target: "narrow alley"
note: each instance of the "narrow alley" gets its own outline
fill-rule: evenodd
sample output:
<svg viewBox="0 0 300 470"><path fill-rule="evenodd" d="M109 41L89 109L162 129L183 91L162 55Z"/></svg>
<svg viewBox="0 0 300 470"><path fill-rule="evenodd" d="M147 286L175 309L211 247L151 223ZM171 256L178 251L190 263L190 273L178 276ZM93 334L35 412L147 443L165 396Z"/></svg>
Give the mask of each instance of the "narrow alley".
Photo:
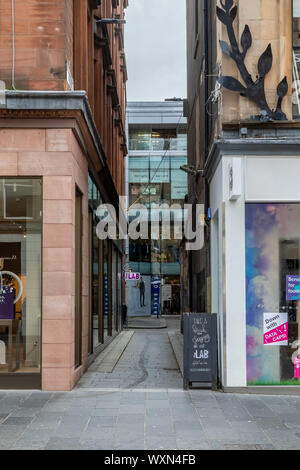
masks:
<svg viewBox="0 0 300 470"><path fill-rule="evenodd" d="M241 450L300 449L300 396L235 395L207 390L195 390L183 391L182 380L168 337L169 332L179 327L178 320L166 318L167 328L126 330L132 335L129 343L111 373L99 371L101 364L94 363L72 392L10 391L0 391L0 449L68 450ZM112 345L111 352L117 350Z"/></svg>

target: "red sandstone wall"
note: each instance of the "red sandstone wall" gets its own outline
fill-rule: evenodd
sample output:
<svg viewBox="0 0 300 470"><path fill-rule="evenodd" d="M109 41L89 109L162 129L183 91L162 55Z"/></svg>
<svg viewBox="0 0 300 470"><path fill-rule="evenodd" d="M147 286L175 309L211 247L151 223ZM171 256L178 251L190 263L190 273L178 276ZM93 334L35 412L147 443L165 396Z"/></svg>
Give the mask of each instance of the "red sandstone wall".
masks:
<svg viewBox="0 0 300 470"><path fill-rule="evenodd" d="M66 61L70 62L72 68L72 40L73 30L72 25L73 21L72 0L51 0L47 1L37 0L14 0L15 22L15 85L17 89L30 90L62 90L67 89L66 78ZM13 49L12 22L12 0L0 0L0 80L5 81L7 89L11 88L12 84Z"/></svg>
<svg viewBox="0 0 300 470"><path fill-rule="evenodd" d="M89 296L88 231L88 163L70 129L0 129L0 176L38 176L43 178L43 260L42 331L42 390L70 390L86 369L88 354ZM74 314L75 306L75 184L83 194L83 262L82 301L82 366L74 370L75 357L75 319Z"/></svg>

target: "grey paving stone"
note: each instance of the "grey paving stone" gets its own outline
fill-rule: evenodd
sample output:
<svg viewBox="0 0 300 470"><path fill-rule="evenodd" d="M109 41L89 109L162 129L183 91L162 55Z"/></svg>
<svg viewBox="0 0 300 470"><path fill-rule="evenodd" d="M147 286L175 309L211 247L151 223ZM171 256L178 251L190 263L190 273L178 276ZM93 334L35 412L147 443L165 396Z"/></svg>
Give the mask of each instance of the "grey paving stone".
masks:
<svg viewBox="0 0 300 470"><path fill-rule="evenodd" d="M40 410L36 408L18 408L11 412L10 417L36 417Z"/></svg>
<svg viewBox="0 0 300 470"><path fill-rule="evenodd" d="M62 419L62 414L58 412L45 412L41 411L35 418L32 422L31 424L31 428L34 429L52 428L54 429L59 425L63 418Z"/></svg>
<svg viewBox="0 0 300 470"><path fill-rule="evenodd" d="M265 430L265 434L270 438L273 443L281 443L283 444L288 442L289 443L294 443L299 445L300 447L300 432L298 435L291 430L287 429L267 429L269 430Z"/></svg>
<svg viewBox="0 0 300 470"><path fill-rule="evenodd" d="M177 444L177 448L180 450L211 450L210 446L208 442L204 440L184 440L178 439L176 440Z"/></svg>
<svg viewBox="0 0 300 470"><path fill-rule="evenodd" d="M104 408L100 408L93 410L92 415L92 416L99 417L103 416L113 417L117 417L118 415L118 409Z"/></svg>
<svg viewBox="0 0 300 470"><path fill-rule="evenodd" d="M17 443L10 449L13 450L18 450L22 451L22 450L26 451L43 450L45 449L45 445L41 443L37 442L33 442L29 441L28 442L24 441L26 442Z"/></svg>
<svg viewBox="0 0 300 470"><path fill-rule="evenodd" d="M4 413L6 414L0 414L0 424L2 424L4 420L6 420L9 415L10 414Z"/></svg>
<svg viewBox="0 0 300 470"><path fill-rule="evenodd" d="M87 440L80 440L79 445L80 443L80 448L83 450L113 450L113 439L105 441L106 440L97 440L89 439Z"/></svg>
<svg viewBox="0 0 300 470"><path fill-rule="evenodd" d="M155 435L159 434L162 435L169 436L174 434L174 428L172 424L173 423L166 423L164 424L158 424L160 425L154 424L146 424L145 429L146 435Z"/></svg>
<svg viewBox="0 0 300 470"><path fill-rule="evenodd" d="M239 421L233 420L235 421L230 421L230 425L234 431L241 432L261 432L262 430L255 421Z"/></svg>
<svg viewBox="0 0 300 470"><path fill-rule="evenodd" d="M133 415L134 414L140 414L145 412L145 405L143 404L139 404L133 405L121 405L119 409L119 413L128 415L129 414ZM146 406L148 407L148 402Z"/></svg>
<svg viewBox="0 0 300 470"><path fill-rule="evenodd" d="M270 418L258 418L254 419L255 423L263 430L277 430L275 429L281 430L285 430L288 428L287 427L283 421L283 420L278 417L274 417Z"/></svg>
<svg viewBox="0 0 300 470"><path fill-rule="evenodd" d="M97 427L95 428L102 427L114 427L116 426L117 418L116 416L92 416L90 419L88 426L90 428Z"/></svg>
<svg viewBox="0 0 300 470"><path fill-rule="evenodd" d="M135 424L144 423L145 416L144 413L137 413L135 414L120 414L118 417L118 425L125 424L129 424L131 425Z"/></svg>
<svg viewBox="0 0 300 470"><path fill-rule="evenodd" d="M16 439L2 439L1 437L0 442L0 450L8 450L12 449L16 442Z"/></svg>
<svg viewBox="0 0 300 470"><path fill-rule="evenodd" d="M158 409L156 408L151 408L147 409L146 407L146 416L151 416L166 417L170 417L171 415L171 409L169 408Z"/></svg>
<svg viewBox="0 0 300 470"><path fill-rule="evenodd" d="M2 425L5 426L22 426L22 425L26 426L30 424L32 422L33 418L31 417L9 417L4 421L3 420Z"/></svg>
<svg viewBox="0 0 300 470"><path fill-rule="evenodd" d="M50 439L46 446L45 445L45 450L80 450L80 446L79 439L65 438L50 438Z"/></svg>
<svg viewBox="0 0 300 470"><path fill-rule="evenodd" d="M266 434L262 432L253 431L247 432L249 431L239 431L239 442L243 444L258 444L256 445L265 444L272 444L271 440Z"/></svg>
<svg viewBox="0 0 300 470"><path fill-rule="evenodd" d="M26 425L2 425L4 424L0 425L0 443L2 440L8 440L15 439L15 440L25 431L26 427Z"/></svg>
<svg viewBox="0 0 300 470"><path fill-rule="evenodd" d="M146 448L149 450L177 450L177 443L175 438L171 439L168 437L161 439L163 438L155 437L156 436L151 437L147 436L146 439Z"/></svg>
<svg viewBox="0 0 300 470"><path fill-rule="evenodd" d="M26 428L25 432L21 435L17 441L18 443L21 442L29 443L31 442L36 443L40 442L44 444L46 444L50 438L54 435L54 430L51 428L35 429L30 426Z"/></svg>
<svg viewBox="0 0 300 470"><path fill-rule="evenodd" d="M81 433L80 438L82 440L102 440L106 441L109 439L113 439L115 432L115 428L106 428L96 427L98 428L92 427L93 428L88 427L83 431L85 432Z"/></svg>

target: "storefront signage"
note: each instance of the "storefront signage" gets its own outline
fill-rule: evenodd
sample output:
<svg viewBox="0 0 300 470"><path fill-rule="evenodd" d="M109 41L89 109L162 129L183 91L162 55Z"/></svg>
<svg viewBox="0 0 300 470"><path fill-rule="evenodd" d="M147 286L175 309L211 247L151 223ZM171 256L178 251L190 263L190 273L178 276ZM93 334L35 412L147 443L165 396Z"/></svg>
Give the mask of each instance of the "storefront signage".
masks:
<svg viewBox="0 0 300 470"><path fill-rule="evenodd" d="M184 373L185 389L189 384L194 382L216 384L217 376L217 318L216 314L184 313Z"/></svg>
<svg viewBox="0 0 300 470"><path fill-rule="evenodd" d="M300 300L300 276L298 275L287 275L286 278L286 300L290 301L295 300Z"/></svg>
<svg viewBox="0 0 300 470"><path fill-rule="evenodd" d="M264 345L288 346L288 320L287 313L264 313Z"/></svg>
<svg viewBox="0 0 300 470"><path fill-rule="evenodd" d="M14 306L15 296L15 289L12 287L7 286L3 286L0 290L0 319L9 319L13 320L15 317L15 310Z"/></svg>
<svg viewBox="0 0 300 470"><path fill-rule="evenodd" d="M151 283L151 315L155 316L159 316L160 314L160 304L161 298L160 300L161 294L161 280L159 276L152 276Z"/></svg>
<svg viewBox="0 0 300 470"><path fill-rule="evenodd" d="M132 280L136 281L140 280L140 273L126 272L125 275L125 280L128 281Z"/></svg>

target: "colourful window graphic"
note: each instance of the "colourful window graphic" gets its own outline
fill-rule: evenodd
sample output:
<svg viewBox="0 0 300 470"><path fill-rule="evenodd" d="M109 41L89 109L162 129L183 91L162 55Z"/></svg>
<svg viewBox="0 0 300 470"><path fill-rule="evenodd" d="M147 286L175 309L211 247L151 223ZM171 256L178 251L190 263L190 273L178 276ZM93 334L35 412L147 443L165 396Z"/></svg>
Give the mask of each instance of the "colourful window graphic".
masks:
<svg viewBox="0 0 300 470"><path fill-rule="evenodd" d="M300 385L297 363L300 353L300 204L246 204L246 304L247 326L247 380L249 385Z"/></svg>

